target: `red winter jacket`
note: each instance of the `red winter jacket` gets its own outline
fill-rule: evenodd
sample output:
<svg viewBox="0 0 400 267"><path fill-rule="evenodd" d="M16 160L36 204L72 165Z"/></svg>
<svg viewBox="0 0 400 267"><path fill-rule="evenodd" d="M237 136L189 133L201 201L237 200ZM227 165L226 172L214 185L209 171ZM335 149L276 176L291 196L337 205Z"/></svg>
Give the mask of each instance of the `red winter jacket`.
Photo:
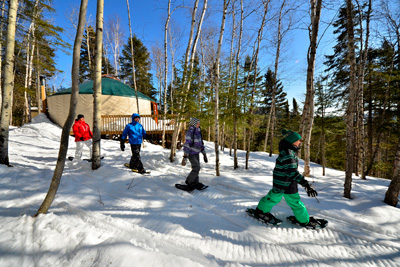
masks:
<svg viewBox="0 0 400 267"><path fill-rule="evenodd" d="M88 124L86 122L78 120L75 120L75 122L72 128L75 136L75 142L82 141L90 140L93 136L93 135ZM83 136L83 140L81 139Z"/></svg>

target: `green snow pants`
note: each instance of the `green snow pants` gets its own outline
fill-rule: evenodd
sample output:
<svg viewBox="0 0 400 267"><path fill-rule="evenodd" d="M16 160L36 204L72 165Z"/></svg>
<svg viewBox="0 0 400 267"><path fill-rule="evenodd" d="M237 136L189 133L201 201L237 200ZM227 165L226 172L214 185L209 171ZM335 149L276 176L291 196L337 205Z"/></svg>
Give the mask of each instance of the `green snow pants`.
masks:
<svg viewBox="0 0 400 267"><path fill-rule="evenodd" d="M286 194L273 191L275 190L270 190L268 194L261 199L257 207L259 209L265 213L270 212L273 207L280 202L283 196L292 210L297 220L301 223L307 224L309 221L309 215L305 205L301 202L300 197L298 193L290 194Z"/></svg>

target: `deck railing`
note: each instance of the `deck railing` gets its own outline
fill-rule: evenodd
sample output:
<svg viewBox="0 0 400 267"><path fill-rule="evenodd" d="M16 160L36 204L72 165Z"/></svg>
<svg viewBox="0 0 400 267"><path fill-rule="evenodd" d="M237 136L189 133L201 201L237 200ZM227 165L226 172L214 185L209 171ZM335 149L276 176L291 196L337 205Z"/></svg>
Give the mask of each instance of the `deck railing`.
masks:
<svg viewBox="0 0 400 267"><path fill-rule="evenodd" d="M101 125L101 135L116 135L121 134L125 127L128 123L132 122L131 115L102 115L101 117L102 121ZM142 115L140 118L140 122L143 126L147 133L148 134L161 134L163 130L163 115L154 116L152 115ZM165 120L166 128L166 133L172 133L174 130L175 119L175 115L167 115Z"/></svg>

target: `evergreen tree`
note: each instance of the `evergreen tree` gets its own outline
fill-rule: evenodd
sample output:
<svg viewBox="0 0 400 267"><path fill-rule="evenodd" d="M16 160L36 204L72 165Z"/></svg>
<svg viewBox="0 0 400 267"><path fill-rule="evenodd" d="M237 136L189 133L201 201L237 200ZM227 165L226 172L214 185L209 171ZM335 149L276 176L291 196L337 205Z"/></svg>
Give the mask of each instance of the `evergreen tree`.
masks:
<svg viewBox="0 0 400 267"><path fill-rule="evenodd" d="M333 55L327 55L324 63L327 67L326 72L329 72L329 75L332 79L330 85L332 93L332 97L342 103L344 99L345 100L348 93L349 73L348 52L347 45L348 47L347 32L347 10L346 5L343 5L339 11L338 19L333 23L334 28L335 26L334 34L337 35L337 43L333 48L334 52ZM357 49L360 39L360 26L361 20L358 12L353 11L354 35L355 46ZM358 57L355 61L359 61Z"/></svg>
<svg viewBox="0 0 400 267"><path fill-rule="evenodd" d="M96 35L95 31L91 25L85 29L84 40L81 45L80 64L79 72L80 76L79 78L81 83L89 80L93 80L95 52ZM108 59L105 56L104 49L103 47L102 60L102 74L110 74L112 70L112 67Z"/></svg>
<svg viewBox="0 0 400 267"><path fill-rule="evenodd" d="M151 66L150 58L150 54L147 49L141 41L141 40L134 35L132 38L133 44L134 57L135 65L135 73L136 83L138 91L150 97L155 98L157 94L157 90L153 87L153 77L150 72ZM120 59L121 65L121 74L120 79L127 83L128 85L132 87L134 86L132 70L132 64L131 43L129 37L122 50L122 55Z"/></svg>

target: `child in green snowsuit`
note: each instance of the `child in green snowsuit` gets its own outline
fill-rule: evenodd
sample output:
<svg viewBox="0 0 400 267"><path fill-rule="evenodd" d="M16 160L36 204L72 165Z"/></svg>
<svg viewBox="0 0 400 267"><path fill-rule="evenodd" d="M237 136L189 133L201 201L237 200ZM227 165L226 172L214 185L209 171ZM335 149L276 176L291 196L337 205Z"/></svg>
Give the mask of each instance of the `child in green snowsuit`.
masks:
<svg viewBox="0 0 400 267"><path fill-rule="evenodd" d="M283 138L279 144L279 153L273 173L273 187L266 196L260 200L256 210L260 218L268 221L275 217L270 212L273 207L280 202L283 196L292 210L298 222L305 225L309 224L310 218L305 206L301 201L298 192L298 184L302 185L305 189L309 197L313 197L317 196L317 192L299 172L298 169L298 161L297 154L301 141L301 136L297 133L290 130L288 132L284 129L282 130Z"/></svg>

